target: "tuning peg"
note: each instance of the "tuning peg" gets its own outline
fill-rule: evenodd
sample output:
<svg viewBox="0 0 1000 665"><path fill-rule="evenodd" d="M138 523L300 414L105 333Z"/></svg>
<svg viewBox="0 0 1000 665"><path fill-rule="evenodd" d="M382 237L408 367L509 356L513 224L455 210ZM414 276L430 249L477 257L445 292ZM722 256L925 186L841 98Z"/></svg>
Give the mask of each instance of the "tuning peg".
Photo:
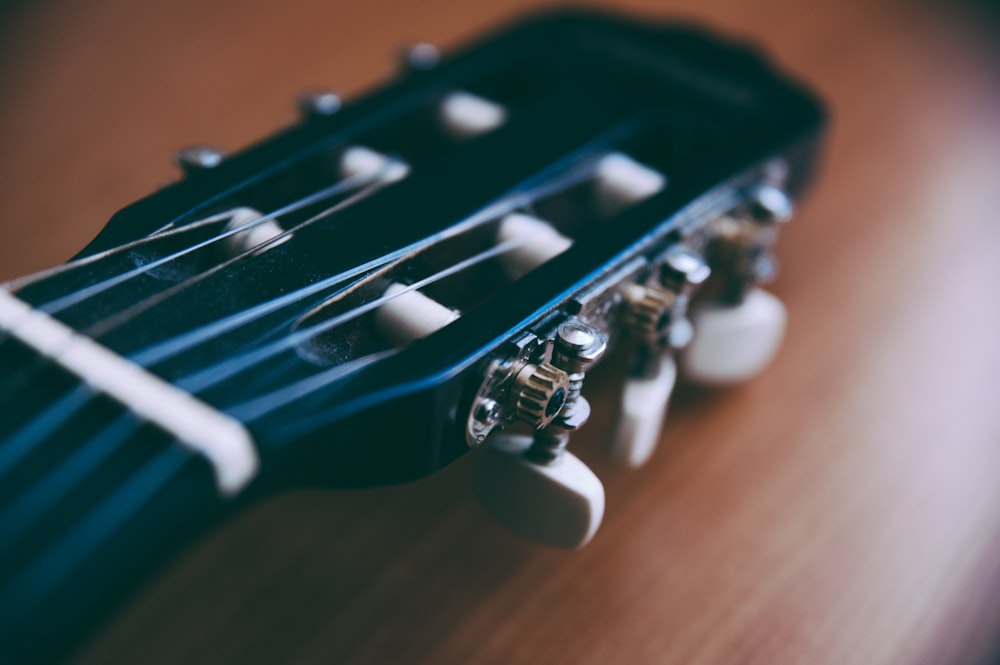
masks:
<svg viewBox="0 0 1000 665"><path fill-rule="evenodd" d="M655 194L665 187L667 179L662 173L643 164L622 153L611 153L600 160L597 166L595 177L597 188L597 206L602 214L610 216L634 204Z"/></svg>
<svg viewBox="0 0 1000 665"><path fill-rule="evenodd" d="M413 44L403 49L400 60L403 67L408 70L413 71L424 71L432 69L438 65L441 59L441 51L433 44L425 42Z"/></svg>
<svg viewBox="0 0 1000 665"><path fill-rule="evenodd" d="M676 382L677 372L676 363L672 354L666 353L660 355L645 372L637 371L626 379L622 393L620 410L613 435L611 452L614 458L632 468L639 468L651 457L658 443L671 396Z"/></svg>
<svg viewBox="0 0 1000 665"><path fill-rule="evenodd" d="M440 118L446 130L459 139L468 139L491 131L499 127L507 121L507 111L505 107L491 100L463 91L447 94L442 100L439 108Z"/></svg>
<svg viewBox="0 0 1000 665"><path fill-rule="evenodd" d="M661 259L659 285L626 284L622 288L626 308L623 319L628 331L639 341L629 375L624 384L618 417L613 435L611 451L614 458L634 469L646 462L655 451L677 377L677 368L674 353L689 343L692 337L692 327L687 315L687 306L691 290L706 280L710 270L703 257L689 248L679 245L670 248Z"/></svg>
<svg viewBox="0 0 1000 665"><path fill-rule="evenodd" d="M500 434L487 441L477 461L476 487L479 500L488 513L507 528L528 539L548 546L573 549L581 547L591 540L599 527L604 514L605 494L601 481L580 459L565 450L554 460L544 463L528 458L534 440L529 436Z"/></svg>
<svg viewBox="0 0 1000 665"><path fill-rule="evenodd" d="M521 213L510 213L502 219L497 229L497 244L515 243L511 250L501 254L500 261L504 270L512 279L517 279L568 249L574 241L562 234L550 224L540 219Z"/></svg>
<svg viewBox="0 0 1000 665"><path fill-rule="evenodd" d="M750 207L750 213L754 219L764 223L784 223L790 220L794 214L794 204L786 192L782 189L773 185L766 184L759 187L753 194Z"/></svg>
<svg viewBox="0 0 1000 665"><path fill-rule="evenodd" d="M770 362L779 348L785 330L787 314L784 305L773 295L755 286L749 289L738 304L732 305L717 303L695 309L691 317L694 328L694 337L681 357L681 367L686 377L703 384L723 385L741 382L754 376Z"/></svg>
<svg viewBox="0 0 1000 665"><path fill-rule="evenodd" d="M301 117L306 120L313 118L333 115L340 110L343 103L341 98L337 93L327 90L313 89L304 91L297 96L295 102L296 107Z"/></svg>
<svg viewBox="0 0 1000 665"><path fill-rule="evenodd" d="M284 235L285 231L274 218L259 222L263 215L257 210L247 207L242 207L231 210L231 218L225 227L226 231L248 227L244 230L226 236L223 240L224 247L228 254L235 256L262 245L271 242L265 249L270 249L290 239L291 235Z"/></svg>
<svg viewBox="0 0 1000 665"><path fill-rule="evenodd" d="M376 330L383 339L397 346L404 346L418 339L428 336L459 318L459 313L416 290L399 283L392 283L385 292L386 303L376 309L374 320Z"/></svg>
<svg viewBox="0 0 1000 665"><path fill-rule="evenodd" d="M410 169L409 165L402 161L391 157L364 146L350 146L343 151L340 158L339 167L340 175L345 178L369 178L387 183L394 182L404 179L409 173Z"/></svg>
<svg viewBox="0 0 1000 665"><path fill-rule="evenodd" d="M570 319L559 326L553 344L550 363L527 365L518 374L510 398L517 405L519 418L537 428L532 437L502 434L487 440L477 466L477 492L484 508L498 521L522 536L546 545L568 548L581 547L592 538L600 524L605 507L603 485L586 465L566 450L571 433L586 423L590 414L589 403L580 394L587 369L602 356L607 347L607 338L601 331L575 319Z"/></svg>
<svg viewBox="0 0 1000 665"><path fill-rule="evenodd" d="M225 158L225 152L218 148L205 145L195 145L182 148L175 153L173 161L187 175L214 168L220 165Z"/></svg>

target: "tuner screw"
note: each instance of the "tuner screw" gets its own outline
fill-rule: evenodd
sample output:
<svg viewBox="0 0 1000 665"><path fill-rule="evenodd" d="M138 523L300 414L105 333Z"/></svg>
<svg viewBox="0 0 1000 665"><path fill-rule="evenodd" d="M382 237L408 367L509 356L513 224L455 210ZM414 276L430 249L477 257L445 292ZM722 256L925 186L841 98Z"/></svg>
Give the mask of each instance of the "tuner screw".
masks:
<svg viewBox="0 0 1000 665"><path fill-rule="evenodd" d="M498 402L489 398L483 398L475 404L472 417L486 429L491 429L501 421L503 416L502 408Z"/></svg>
<svg viewBox="0 0 1000 665"><path fill-rule="evenodd" d="M560 325L556 333L552 356L552 364L568 373L568 390L562 411L552 425L563 430L576 430L586 421L579 421L576 411L581 402L586 403L581 398L581 392L586 370L604 355L609 341L602 331L574 319ZM589 405L586 410L589 416Z"/></svg>
<svg viewBox="0 0 1000 665"><path fill-rule="evenodd" d="M429 70L438 65L441 59L441 54L438 48L433 44L424 42L420 42L406 47L403 51L401 60L404 67L411 71L424 71Z"/></svg>
<svg viewBox="0 0 1000 665"><path fill-rule="evenodd" d="M773 185L762 185L755 191L750 204L750 214L757 221L763 223L783 223L789 221L794 213L794 205L788 195L779 188Z"/></svg>
<svg viewBox="0 0 1000 665"><path fill-rule="evenodd" d="M185 174L189 174L213 168L221 164L225 157L225 152L218 148L205 145L195 145L180 149L174 156L174 162Z"/></svg>
<svg viewBox="0 0 1000 665"><path fill-rule="evenodd" d="M547 363L538 365L530 364L524 366L517 374L512 394L517 417L538 429L548 426L564 407L570 388L570 378L566 372Z"/></svg>
<svg viewBox="0 0 1000 665"><path fill-rule="evenodd" d="M592 327L574 319L560 325L556 333L553 351L552 364L571 373L582 373L602 356L606 350L608 341L604 333Z"/></svg>
<svg viewBox="0 0 1000 665"><path fill-rule="evenodd" d="M684 246L674 245L663 256L663 264L660 278L663 285L669 289L680 292L686 288L702 284L711 275L711 269L702 255Z"/></svg>
<svg viewBox="0 0 1000 665"><path fill-rule="evenodd" d="M337 93L327 90L314 89L304 91L296 97L295 105L303 119L307 119L334 115L342 106L342 99Z"/></svg>

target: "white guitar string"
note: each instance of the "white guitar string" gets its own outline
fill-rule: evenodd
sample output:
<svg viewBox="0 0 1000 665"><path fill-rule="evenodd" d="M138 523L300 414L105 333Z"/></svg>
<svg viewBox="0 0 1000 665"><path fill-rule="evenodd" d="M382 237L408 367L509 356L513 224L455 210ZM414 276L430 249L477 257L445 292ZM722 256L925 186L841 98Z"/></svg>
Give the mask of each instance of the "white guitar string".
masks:
<svg viewBox="0 0 1000 665"><path fill-rule="evenodd" d="M38 282L61 274L143 246L151 242L190 232L211 225L230 221L235 213L232 209L175 228L168 225L150 234L129 242L105 250L94 254L72 260L65 263L19 277L0 284L0 288L13 292Z"/></svg>
<svg viewBox="0 0 1000 665"><path fill-rule="evenodd" d="M387 184L382 182L375 182L353 194L345 200L327 208L291 229L287 229L266 241L193 276L171 286L85 328L83 332L92 337L99 337L116 328L121 324L177 294L189 289L196 284L233 265L261 255L263 250L283 242L293 234L348 208L374 195ZM244 232L248 225L235 230Z"/></svg>
<svg viewBox="0 0 1000 665"><path fill-rule="evenodd" d="M379 180L383 170L398 166L402 162L390 159L380 171L370 174L351 176L238 227L226 230L208 239L111 278L106 279L55 300L39 305L38 309L53 314L96 295L128 280L143 275L154 269L193 252L285 215L367 184L377 191L383 183ZM45 278L79 267L169 236L189 231L195 228L233 217L233 211L227 211L176 229L161 230L132 242L86 257L0 285L0 290L13 291ZM10 336L0 330L0 347ZM285 239L290 230L286 231L272 240ZM292 231L302 227L298 224Z"/></svg>
<svg viewBox="0 0 1000 665"><path fill-rule="evenodd" d="M53 423L64 422L91 401L87 391L72 391L42 413L0 446L0 472L14 464L55 429ZM254 225L332 197L378 177L377 173L370 176L353 176L296 201L237 229L232 229L119 277L118 283L159 265L218 241ZM93 346L107 351L90 337L77 333L49 316L50 321L74 333L73 337L63 334L50 336L43 350L28 342L29 348L34 348L40 355L65 367L67 363L76 363L82 357L84 361L105 355L86 352L81 357L78 348L83 348L75 337L90 341ZM6 339L18 339L24 343L27 335L38 334L40 318L36 315L45 313L24 303L25 307L7 307L0 328L0 345ZM233 212L227 211L176 229L161 230L156 234L91 257L86 257L59 268L66 269L95 261L163 237L187 231L231 218ZM0 295L9 305L12 298L18 304L23 302L0 286ZM41 274L37 274L16 281L19 286L27 285ZM136 364L108 351L125 365L140 368ZM361 189L359 194L374 193L378 187ZM76 295L82 300L97 292ZM46 276L57 274L59 270L44 271ZM160 381L156 376L142 369L145 374ZM342 209L346 202L342 202L333 209ZM351 278L349 274L341 277L340 281ZM63 411L57 419L54 411ZM53 330L53 326L43 326L43 329ZM387 169L396 162L389 161ZM226 484L220 481L220 490ZM123 374L134 377L136 373ZM318 215L306 223L315 221ZM99 362L99 366L111 366Z"/></svg>
<svg viewBox="0 0 1000 665"><path fill-rule="evenodd" d="M569 188L586 180L592 175L595 162L592 160L551 181L528 192L517 193L504 199L421 243L400 250L394 254L402 256L421 245L429 245L455 236L501 216L506 213L525 206L538 199ZM191 332L190 343L179 348L175 347L164 353L154 353L158 360L164 360L186 348L191 348L247 320L235 315L228 324L215 327L211 335L203 336L195 334L210 326L204 326ZM29 427L25 431L32 431L40 436L20 441L16 452L23 452L44 439L51 429L46 427ZM265 303L246 312L252 320L274 309L271 303ZM64 411L68 405L70 412L69 417L88 400L82 399L63 404L64 399L52 407L61 406ZM461 267L446 269L445 274L436 278L441 279L479 261L474 258L465 261ZM486 256L478 260L485 260L504 251L512 249L516 243L510 243L510 247L494 248L485 252ZM288 302L293 302L305 294L315 292L311 286L287 296ZM34 419L35 424L47 421L54 415L49 409ZM328 371L322 375L327 378L321 384L334 380L342 374ZM324 322L316 326L323 329L312 331L313 336L331 327L329 322ZM340 275L323 281L325 286L344 279ZM408 290L419 288L435 281L433 276ZM0 461L3 461L5 449L0 447ZM365 312L357 312L358 317ZM283 301L279 307L287 304ZM146 351L151 351L156 347L152 347Z"/></svg>
<svg viewBox="0 0 1000 665"><path fill-rule="evenodd" d="M353 189L358 189L358 184L349 179L334 184L330 187L294 202L242 225L225 231L199 243L116 276L102 281L61 298L43 304L38 308L49 313L56 313L111 288L198 250L220 242L239 233L244 233L257 226ZM277 241L328 215L330 210L340 210L346 207L342 202L291 229L286 230L261 245L241 253L237 258L259 252L263 247L272 245ZM358 192L348 200L356 202L377 191L387 184L383 181L366 178Z"/></svg>
<svg viewBox="0 0 1000 665"><path fill-rule="evenodd" d="M70 459L65 460L35 485L35 490L23 496L0 515L0 531L14 538L37 517L69 493L97 466L120 445L129 439L144 423L134 416L150 421L176 436L175 430L163 426L161 421L147 417L148 410L135 409L124 394L108 392L103 386L88 382L94 390L107 393L134 412L120 417L81 444ZM304 391L308 392L342 378L376 361L396 353L399 349L393 348L367 355L334 367L265 396L242 404L226 415L198 402L215 413L238 422L241 417L259 416L285 405ZM406 293L432 284L522 245L522 240L508 242L477 254L398 291L302 331L310 337L350 321ZM241 372L245 367L224 374L204 377L203 389ZM173 386L154 376L156 380L185 395L190 395L184 379ZM71 403L83 390L70 392L68 398ZM163 404L163 409L176 409L176 404ZM183 441L191 447L199 446L199 442ZM143 390L143 386L133 383L132 390ZM35 418L34 423L40 425L46 418ZM201 421L197 420L190 425L204 427ZM114 356L121 362L130 363L119 356ZM180 412L180 416L189 417L189 412ZM273 354L285 349L272 348ZM217 456L209 460L218 465ZM206 430L204 435L209 436L213 432ZM106 365L107 371L116 369ZM38 312L39 317L49 317ZM259 362L263 357L249 362Z"/></svg>
<svg viewBox="0 0 1000 665"><path fill-rule="evenodd" d="M161 258L155 262L141 266L134 271L117 276L127 278L155 268L191 252L275 219L376 181L382 176L382 171L400 165L400 160L391 160L377 173L352 175L329 185L236 228L226 230L202 242ZM151 234L127 243L47 269L0 284L0 288L15 291L47 278L135 249L151 242L190 231L217 222L230 219L233 214L230 210L175 228L164 227ZM50 313L55 313L51 302L41 305ZM104 282L98 282L95 286L101 286ZM69 295L77 295L81 290Z"/></svg>
<svg viewBox="0 0 1000 665"><path fill-rule="evenodd" d="M176 381L178 387L196 393L218 384L304 342L349 322L408 292L423 288L513 249L524 244L526 240L512 240L479 253L390 294L384 295L339 315L296 331L279 340L244 354L210 366Z"/></svg>
<svg viewBox="0 0 1000 665"><path fill-rule="evenodd" d="M279 298L254 306L225 319L204 325L169 341L154 345L130 355L132 360L146 366L165 361L178 354L210 340L236 327L250 323L277 310L318 293L339 283L386 265L439 243L459 236L518 209L527 207L534 201L571 188L591 177L597 160L591 160L570 171L564 175L530 191L508 196L438 233L349 270L308 285Z"/></svg>

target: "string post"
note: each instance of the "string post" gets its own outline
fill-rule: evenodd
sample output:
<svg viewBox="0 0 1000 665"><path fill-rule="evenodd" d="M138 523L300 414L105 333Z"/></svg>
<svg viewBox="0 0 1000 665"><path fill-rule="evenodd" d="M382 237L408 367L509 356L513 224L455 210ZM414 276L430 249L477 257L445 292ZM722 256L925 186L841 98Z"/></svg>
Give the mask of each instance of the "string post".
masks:
<svg viewBox="0 0 1000 665"><path fill-rule="evenodd" d="M205 145L193 145L182 148L175 153L173 160L175 164L187 175L211 169L218 166L224 161L226 154L221 148Z"/></svg>
<svg viewBox="0 0 1000 665"><path fill-rule="evenodd" d="M303 120L308 120L320 117L325 117L333 115L341 109L343 101L340 95L330 90L322 89L308 89L298 94L295 99L295 106Z"/></svg>
<svg viewBox="0 0 1000 665"><path fill-rule="evenodd" d="M586 371L605 354L608 343L607 336L601 331L576 319L572 319L560 325L556 332L552 354L552 366L566 374L567 384L564 401L557 414L547 424L536 430L532 444L525 454L527 458L540 463L551 463L560 458L569 442L569 434L583 426L590 418L590 405L581 394Z"/></svg>
<svg viewBox="0 0 1000 665"><path fill-rule="evenodd" d="M434 68L439 64L442 56L438 47L433 44L426 42L419 42L407 46L402 51L400 59L404 69L408 71L426 71Z"/></svg>

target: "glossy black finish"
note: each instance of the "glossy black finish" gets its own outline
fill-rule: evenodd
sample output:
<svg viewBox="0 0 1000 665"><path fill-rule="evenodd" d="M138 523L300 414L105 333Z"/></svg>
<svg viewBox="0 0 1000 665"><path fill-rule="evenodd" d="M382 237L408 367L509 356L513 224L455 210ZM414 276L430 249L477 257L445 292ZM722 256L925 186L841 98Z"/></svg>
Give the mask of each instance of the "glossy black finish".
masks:
<svg viewBox="0 0 1000 665"><path fill-rule="evenodd" d="M814 97L776 72L754 50L724 42L689 27L645 25L595 13L566 11L530 19L354 101L332 116L314 116L211 168L196 173L120 211L81 256L95 255L167 227L176 229L239 205L270 212L335 182L338 156L349 145L366 145L406 160L411 175L321 222L295 232L293 239L260 255L229 263L214 247L206 247L75 304L66 295L210 237L219 227L191 230L27 286L18 295L219 408L243 419L261 449L261 473L240 503L291 485L362 486L408 481L439 469L468 449L463 429L472 395L482 379L484 364L513 335L559 318L568 299L612 268L638 255L661 251L701 205L738 200L760 177L765 159L780 155L790 163L790 194L797 195L811 178L824 112ZM572 229L573 248L514 283L502 281L488 266L451 291L463 310L460 320L388 357L277 403L269 397L327 374L349 359L378 348L359 325L327 335L318 346L298 344L245 371L228 373L226 362L289 336L337 291L315 293L174 356L156 356L157 349L196 328L246 310L395 251L400 259L360 288L377 294L390 278L408 281L448 265L448 252L425 240L514 195L533 201L540 187L611 150L623 150L667 174L666 190L610 219ZM182 543L239 504L219 500L204 461L148 429L125 439L144 453L111 454L82 490L73 508L41 516L22 544L0 543L6 578L0 578L0 601L6 602L5 634L24 638L22 658L33 660L40 645L54 653L69 644L17 626L50 626L61 639L82 631L90 618ZM164 476L123 525L85 547L66 547L64 573L19 616L13 589L38 552L48 551L78 525L78 517L112 504L149 462L143 455L164 455ZM506 105L510 120L494 132L462 142L446 136L433 121L433 108L445 93L465 89ZM74 437L64 433L47 442L46 464L22 472L23 494L54 465L76 452ZM124 416L112 405L75 416L95 434ZM25 417L73 386L59 378L25 410ZM14 349L11 362L25 372L60 373ZM20 413L0 418L0 452L19 422ZM285 227L300 223L323 206L281 217ZM0 507L14 505L23 495L8 485ZM111 594L99 594L91 581L108 576ZM472 233L464 251L485 239ZM350 307L351 293L335 306ZM186 534L170 531L183 522Z"/></svg>
<svg viewBox="0 0 1000 665"><path fill-rule="evenodd" d="M466 449L460 425L447 416L482 359L505 338L546 314L655 228L661 228L699 196L775 154L791 154L796 190L811 173L811 146L823 123L823 112L815 99L773 71L755 51L724 42L687 27L643 25L599 14L573 11L536 17L449 58L429 71L410 72L401 80L345 105L340 112L293 127L205 172L197 173L119 212L84 255L124 243L170 224L177 227L237 204L269 211L333 181L332 166L343 147L361 143L402 157L414 167L409 178L338 214L330 224L312 226L284 245L200 283L197 290L169 299L169 310L153 309L100 338L108 346L129 354L194 326L310 283L438 232L511 193L544 181L553 171L609 149L635 146L668 175L670 185L664 194L607 225L583 233L569 253L496 293L443 331L250 424L267 461L280 461L287 482L358 486L402 481L433 471ZM444 92L467 89L509 105L510 121L495 132L464 142L450 140L435 129L429 111ZM204 393L204 398L224 409L323 370L290 352L273 364L279 380L247 387L246 375ZM226 353L253 347L253 338L234 334L189 356L184 366L153 368L171 380ZM161 288L177 275L137 280L99 298L111 311ZM59 312L60 318L85 331L95 309ZM23 294L37 303L68 287L57 280Z"/></svg>

